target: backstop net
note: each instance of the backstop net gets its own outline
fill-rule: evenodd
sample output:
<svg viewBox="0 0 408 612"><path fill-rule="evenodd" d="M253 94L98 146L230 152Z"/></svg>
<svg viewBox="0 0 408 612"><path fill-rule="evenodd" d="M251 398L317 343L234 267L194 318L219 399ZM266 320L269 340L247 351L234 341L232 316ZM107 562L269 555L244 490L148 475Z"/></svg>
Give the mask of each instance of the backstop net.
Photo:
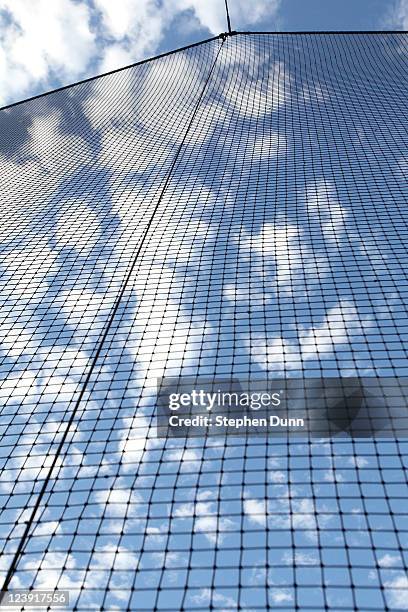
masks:
<svg viewBox="0 0 408 612"><path fill-rule="evenodd" d="M211 435L159 436L156 419L158 381L168 378L258 381L361 378L403 380L408 374L407 345L407 33L323 34L242 34L219 38L0 110L1 226L0 274L1 400L0 568L4 589L69 590L69 609L132 610L399 610L408 608L407 549L408 533L406 471L408 449L406 435L370 436Z"/></svg>

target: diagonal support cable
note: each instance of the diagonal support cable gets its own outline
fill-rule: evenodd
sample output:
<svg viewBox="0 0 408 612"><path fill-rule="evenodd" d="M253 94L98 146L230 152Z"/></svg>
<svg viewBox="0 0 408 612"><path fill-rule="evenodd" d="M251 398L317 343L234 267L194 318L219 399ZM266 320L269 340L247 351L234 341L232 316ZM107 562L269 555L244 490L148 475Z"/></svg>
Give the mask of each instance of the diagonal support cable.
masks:
<svg viewBox="0 0 408 612"><path fill-rule="evenodd" d="M183 136L166 177L156 204L150 216L136 252L134 256L111 311L110 315L102 334L81 390L67 423L65 430L61 438L30 515L26 522L26 526L14 555L0 591L0 606L7 591L21 558L24 553L24 548L29 538L31 528L35 523L36 515L45 494L54 469L60 456L70 430L79 409L86 390L96 366L105 342L116 316L145 241L157 211L162 201L169 184L172 175L191 128L212 75L225 40L222 36L221 43L209 71L201 92L195 105Z"/></svg>

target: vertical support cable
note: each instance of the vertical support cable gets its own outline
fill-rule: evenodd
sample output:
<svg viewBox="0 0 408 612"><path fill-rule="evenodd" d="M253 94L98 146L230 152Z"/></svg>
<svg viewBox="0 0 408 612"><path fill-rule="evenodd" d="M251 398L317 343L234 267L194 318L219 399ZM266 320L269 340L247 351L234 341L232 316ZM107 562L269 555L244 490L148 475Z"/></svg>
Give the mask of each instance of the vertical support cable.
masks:
<svg viewBox="0 0 408 612"><path fill-rule="evenodd" d="M225 5L227 22L228 32L230 35L232 32L230 18L229 13L228 4L227 0L225 0Z"/></svg>
<svg viewBox="0 0 408 612"><path fill-rule="evenodd" d="M82 401L85 392L96 366L104 344L111 328L130 280L155 215L161 203L182 150L197 113L215 67L220 52L225 41L225 37L221 37L221 42L202 89L189 121L182 139L166 177L157 202L151 214L130 267L123 281L122 286L118 294L94 355L86 377L63 434L52 460L51 464L30 515L26 522L26 526L14 555L0 591L0 606L24 552L24 548L28 540L31 528L35 521L36 515L51 479L52 473L60 456L69 432Z"/></svg>

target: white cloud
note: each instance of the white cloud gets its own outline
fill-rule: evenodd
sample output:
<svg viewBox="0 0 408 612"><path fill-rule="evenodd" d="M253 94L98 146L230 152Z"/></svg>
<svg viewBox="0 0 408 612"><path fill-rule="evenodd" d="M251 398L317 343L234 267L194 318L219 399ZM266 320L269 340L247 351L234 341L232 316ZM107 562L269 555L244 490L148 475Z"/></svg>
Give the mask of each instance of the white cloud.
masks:
<svg viewBox="0 0 408 612"><path fill-rule="evenodd" d="M93 53L95 38L89 25L90 11L86 3L78 3L71 0L60 0L56 3L45 0L0 0L1 31L0 40L0 87L5 100L23 96L32 87L39 85L43 87L49 86L50 72L56 72L65 81L74 79L86 70Z"/></svg>
<svg viewBox="0 0 408 612"><path fill-rule="evenodd" d="M298 341L287 340L279 337L275 338L268 342L260 335L254 335L248 339L248 346L255 361L267 370L301 369L302 363L308 360L322 358L334 354L339 347L349 343L352 335L360 333L371 324L368 317L361 317L353 304L341 299L338 305L330 309L322 323L314 327L299 329L298 334Z"/></svg>
<svg viewBox="0 0 408 612"><path fill-rule="evenodd" d="M178 448L172 450L166 454L166 460L173 462L179 462L179 468L180 472L192 472L197 473L200 468L201 461L199 452L193 449Z"/></svg>
<svg viewBox="0 0 408 612"><path fill-rule="evenodd" d="M43 557L35 558L29 557L27 561L23 563L23 570L32 572L32 577L34 581L33 587L41 589L45 588L49 589L64 588L71 590L70 596L72 597L81 584L79 571L77 574L78 582L74 582L66 571L64 576L62 569L64 566L71 569L76 567L75 556L62 552L53 552L49 551ZM19 588L16 583L13 588Z"/></svg>
<svg viewBox="0 0 408 612"><path fill-rule="evenodd" d="M75 249L82 255L87 255L97 243L100 235L99 221L98 216L86 202L78 202L74 200L66 200L60 204L56 232L56 244L58 248L70 248Z"/></svg>
<svg viewBox="0 0 408 612"><path fill-rule="evenodd" d="M101 11L105 28L112 37L117 38L125 37L129 29L129 23L134 22L142 22L149 15L153 3L145 0L137 0L137 5L138 11L135 11L136 3L134 0L118 0L114 3L109 0L94 0L95 6Z"/></svg>
<svg viewBox="0 0 408 612"><path fill-rule="evenodd" d="M271 592L271 597L274 603L278 604L281 603L285 603L292 602L293 600L293 596L289 591L281 589L272 589Z"/></svg>
<svg viewBox="0 0 408 612"><path fill-rule="evenodd" d="M191 597L192 602L198 605L203 604L207 605L211 602L217 604L215 608L223 610L222 606L227 607L224 609L237 609L237 602L233 598L217 592L208 588L204 588L196 594Z"/></svg>
<svg viewBox="0 0 408 612"><path fill-rule="evenodd" d="M399 575L393 579L385 582L384 584L385 588L385 594L387 601L388 605L392 608L397 608L401 610L408 610L408 577L405 575Z"/></svg>
<svg viewBox="0 0 408 612"><path fill-rule="evenodd" d="M2 214L2 225L8 223L10 227L10 238L15 232L15 217L19 218L18 229L23 235L22 229L31 227L37 229L40 236L44 225L43 217L39 219L39 207L32 207L32 199L37 199L43 204L57 188L62 178L67 179L70 174L75 172L80 166L89 160L89 150L82 138L62 133L62 115L46 105L36 108L37 113L33 119L28 132L28 139L24 146L21 157L0 155L0 172L3 177L7 177L2 186L2 195L4 210ZM44 258L44 249L48 248L45 241L42 249L38 246L38 251ZM27 259L27 250L25 246L23 259ZM71 151L80 151L74 157ZM54 154L58 150L58 157Z"/></svg>
<svg viewBox="0 0 408 612"><path fill-rule="evenodd" d="M188 502L179 506L174 512L174 516L178 518L194 518L193 532L202 532L209 542L214 543L221 543L223 536L223 532L228 531L232 531L235 527L234 523L230 519L219 514L217 510L217 505L213 502Z"/></svg>
<svg viewBox="0 0 408 612"><path fill-rule="evenodd" d="M132 64L135 60L131 50L128 49L119 43L114 43L105 47L102 60L99 67L98 71L102 73L108 72L112 70Z"/></svg>
<svg viewBox="0 0 408 612"><path fill-rule="evenodd" d="M388 553L387 553L378 559L378 565L381 567L388 567L399 566L403 563L399 554L392 555Z"/></svg>
<svg viewBox="0 0 408 612"><path fill-rule="evenodd" d="M294 529L299 528L306 530L310 530L314 531L317 527L316 520L316 509L313 500L305 498L291 500L291 515Z"/></svg>
<svg viewBox="0 0 408 612"><path fill-rule="evenodd" d="M215 35L227 30L224 1L215 0L165 0L160 4L155 0L117 0L113 2L109 0L94 0L95 7L102 13L104 26L109 35L116 39L123 39L129 36L129 31L136 31L144 37L144 44L154 37L151 33L160 33L165 26L166 21L185 11L190 11L200 26L205 28ZM249 2L245 0L234 0L230 7L230 16L234 28L257 23L266 16L275 14L279 7L281 0L253 0ZM150 28L145 26L149 24Z"/></svg>
<svg viewBox="0 0 408 612"><path fill-rule="evenodd" d="M92 0L61 0L54 2L43 0L0 0L0 84L3 98L0 103L5 103L53 87L59 83L65 84L92 74L118 68L145 58L157 52L173 21L181 15L185 15L191 23L191 29L204 28L214 35L226 30L224 3L217 0L164 0L160 3L156 0ZM237 28L257 23L265 16L275 15L281 0L254 0L249 3L244 0L236 0L232 10L233 26Z"/></svg>
<svg viewBox="0 0 408 612"><path fill-rule="evenodd" d="M248 499L244 501L244 511L246 515L248 515L249 519L254 523L264 527L266 526L267 513L266 506L266 500Z"/></svg>
<svg viewBox="0 0 408 612"><path fill-rule="evenodd" d="M107 71L118 67L117 60L127 64L138 60L155 51L164 34L164 30L172 16L171 3L165 1L160 8L154 0L118 0L114 2L110 0L94 0L94 6L102 17L101 28L101 34L111 42L105 43L105 48L102 53L101 70Z"/></svg>
<svg viewBox="0 0 408 612"><path fill-rule="evenodd" d="M309 552L304 552L297 550L292 550L286 552L283 556L282 560L285 564L292 565L319 565L319 560L318 556L315 551Z"/></svg>
<svg viewBox="0 0 408 612"><path fill-rule="evenodd" d="M308 185L306 190L307 206L307 211L309 219L318 219L324 239L328 243L332 242L335 244L342 239L345 229L345 224L347 216L347 212L336 199L336 190L334 185L324 179L316 183L312 183Z"/></svg>
<svg viewBox="0 0 408 612"><path fill-rule="evenodd" d="M220 61L231 64L222 88L222 92L229 104L233 105L235 111L245 118L259 120L260 116L272 113L288 101L290 94L290 76L286 66L281 62L276 62L272 56L261 55L253 45L246 58L239 58L240 68L245 73L246 69L245 62L248 63L248 73L244 81L237 82L229 48L225 46L220 54Z"/></svg>
<svg viewBox="0 0 408 612"><path fill-rule="evenodd" d="M408 0L396 0L391 8L388 13L385 19L384 25L389 28L399 30L408 30Z"/></svg>
<svg viewBox="0 0 408 612"><path fill-rule="evenodd" d="M358 468L363 468L369 465L369 461L365 458L361 456L353 456L349 457L348 462L349 464Z"/></svg>
<svg viewBox="0 0 408 612"><path fill-rule="evenodd" d="M185 104L187 95L194 101L202 90L203 82L199 67L193 58L186 53L179 52L176 64L170 71L169 66L173 60L168 57L161 58L144 66L136 80L133 73L127 72L118 73L94 82L92 92L84 106L85 113L94 128L100 130L101 142L100 162L103 166L108 166L119 181L122 172L131 166L133 171L156 176L166 171L174 156L174 143L181 141L187 124L191 117L191 104ZM189 145L204 141L211 133L207 130L196 130L189 133ZM207 103L203 111L207 117L210 113L219 121L218 105ZM149 207L144 193L140 198L140 206ZM112 189L117 200L118 186L112 183ZM127 203L120 201L118 207L123 218L123 205ZM131 215L135 216L135 207L131 206ZM120 53L120 49L115 48L114 53ZM128 199L129 193L123 196Z"/></svg>
<svg viewBox="0 0 408 612"><path fill-rule="evenodd" d="M96 492L95 498L97 502L105 505L104 514L109 517L118 518L127 517L131 512L134 517L134 515L142 501L138 493L130 489L105 489Z"/></svg>
<svg viewBox="0 0 408 612"><path fill-rule="evenodd" d="M213 594L212 601L216 604L218 609L221 606L226 606L225 610L226 609L237 609L238 605L236 601L231 597L217 592L213 592Z"/></svg>
<svg viewBox="0 0 408 612"><path fill-rule="evenodd" d="M232 284L225 287L225 296L232 301L248 301L249 295L252 302L256 299L267 299L274 294L280 299L293 296L307 298L309 293L317 288L320 280L332 273L330 255L336 253L342 248L346 228L347 212L338 202L334 184L325 180L307 184L305 192L301 192L301 197L305 199L305 210L308 219L297 223L289 222L284 215L277 215L275 221L265 223L258 233L241 232L234 237L239 249L239 257L261 271L259 275L261 282L259 294L255 294L253 288L254 274L251 279L251 290L244 286L240 278L240 289ZM310 231L310 226L320 230L322 239L317 241L315 234ZM264 266L265 262L274 262L274 269L269 265Z"/></svg>

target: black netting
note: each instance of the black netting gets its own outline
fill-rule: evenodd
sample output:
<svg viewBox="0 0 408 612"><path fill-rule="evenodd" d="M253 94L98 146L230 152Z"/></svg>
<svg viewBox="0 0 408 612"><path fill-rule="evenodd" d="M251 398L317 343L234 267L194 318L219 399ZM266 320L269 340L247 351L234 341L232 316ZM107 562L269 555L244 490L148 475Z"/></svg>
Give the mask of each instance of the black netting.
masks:
<svg viewBox="0 0 408 612"><path fill-rule="evenodd" d="M134 610L166 609L397 610L408 609L406 468L408 448L406 439L291 439L287 437L157 438L155 420L157 378L164 377L402 377L408 375L406 298L407 176L407 34L246 34L215 40L0 111L1 126L1 400L0 569L7 588L69 589L71 609Z"/></svg>

